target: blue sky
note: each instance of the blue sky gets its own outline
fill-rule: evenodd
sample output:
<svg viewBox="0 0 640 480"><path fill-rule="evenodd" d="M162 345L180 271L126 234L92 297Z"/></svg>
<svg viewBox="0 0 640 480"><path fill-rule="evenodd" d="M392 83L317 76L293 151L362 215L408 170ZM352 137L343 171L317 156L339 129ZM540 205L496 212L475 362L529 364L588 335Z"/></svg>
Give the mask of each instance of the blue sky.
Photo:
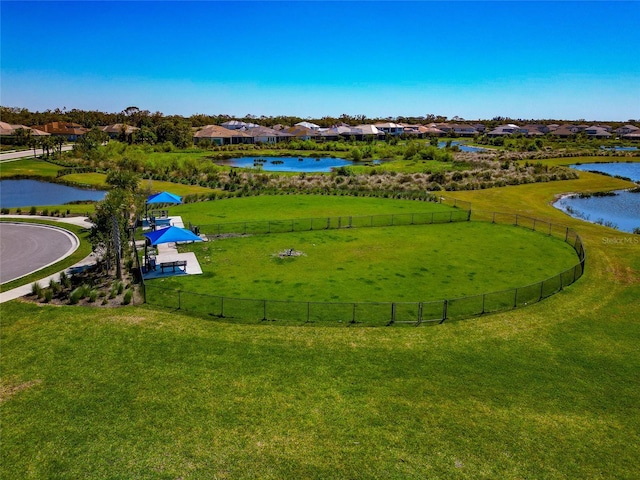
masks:
<svg viewBox="0 0 640 480"><path fill-rule="evenodd" d="M256 1L142 2L0 2L1 34L0 105L42 110L66 107L118 112L131 105L165 114L294 115L305 117L339 116L343 113L370 117L440 115L470 119L495 117L617 120L640 119L640 2L463 1L265 2Z"/></svg>

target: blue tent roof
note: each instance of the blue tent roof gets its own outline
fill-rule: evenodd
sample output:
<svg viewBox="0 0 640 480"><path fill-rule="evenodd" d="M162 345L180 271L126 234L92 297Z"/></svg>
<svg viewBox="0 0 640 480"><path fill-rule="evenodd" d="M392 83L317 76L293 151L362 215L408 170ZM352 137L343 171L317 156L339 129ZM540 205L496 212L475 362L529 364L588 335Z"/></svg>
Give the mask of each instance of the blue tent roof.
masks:
<svg viewBox="0 0 640 480"><path fill-rule="evenodd" d="M152 245L156 245L166 243L193 241L203 241L200 237L196 235L189 230L173 226L171 226L166 228L143 234L148 238Z"/></svg>
<svg viewBox="0 0 640 480"><path fill-rule="evenodd" d="M149 196L147 200L147 204L156 203L180 204L182 201L180 196L173 194L169 192L163 192Z"/></svg>

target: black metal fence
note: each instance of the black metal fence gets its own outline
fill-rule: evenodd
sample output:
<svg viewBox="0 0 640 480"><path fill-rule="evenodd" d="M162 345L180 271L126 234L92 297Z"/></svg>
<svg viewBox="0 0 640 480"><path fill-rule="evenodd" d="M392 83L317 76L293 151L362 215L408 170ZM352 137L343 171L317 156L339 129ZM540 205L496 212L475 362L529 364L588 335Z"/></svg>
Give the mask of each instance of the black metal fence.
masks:
<svg viewBox="0 0 640 480"><path fill-rule="evenodd" d="M418 225L466 221L470 220L471 210L451 209L449 210L432 212L397 214L387 214L363 216L344 216L300 219L262 221L227 223L197 226L199 232L213 238L232 234L236 235L284 233L347 228L382 227L395 226ZM189 225L190 229L194 229L194 225Z"/></svg>
<svg viewBox="0 0 640 480"><path fill-rule="evenodd" d="M242 323L254 323L258 321L270 321L285 324L304 324L380 326L403 324L417 325L442 323L450 319L462 319L480 315L514 309L538 302L558 292L577 281L584 273L586 256L582 241L577 233L568 227L527 216L494 212L456 211L451 212L434 212L433 220L430 214L410 214L364 217L342 217L305 221L256 222L249 224L225 224L236 226L235 232L229 227L224 233L263 233L285 231L298 231L319 228L367 227L471 220L514 225L561 239L573 247L578 257L578 262L572 267L540 282L511 289L466 297L424 302L313 302L236 298L209 295L165 288L152 282L145 284L147 303L156 306L179 310L186 313L226 319Z"/></svg>

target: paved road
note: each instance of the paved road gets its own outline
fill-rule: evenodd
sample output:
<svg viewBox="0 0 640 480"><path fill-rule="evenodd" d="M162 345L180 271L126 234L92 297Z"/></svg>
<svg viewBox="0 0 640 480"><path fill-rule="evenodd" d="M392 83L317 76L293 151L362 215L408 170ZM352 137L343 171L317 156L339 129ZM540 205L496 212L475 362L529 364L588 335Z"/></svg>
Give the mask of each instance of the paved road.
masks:
<svg viewBox="0 0 640 480"><path fill-rule="evenodd" d="M10 223L2 222L0 226L0 283L4 283L34 272L54 263L73 253L79 246L79 239L71 232L53 226L22 223Z"/></svg>
<svg viewBox="0 0 640 480"><path fill-rule="evenodd" d="M33 149L28 150L15 152L5 153L0 154L0 162L11 161L18 160L24 158L33 157L34 153ZM62 151L69 151L73 149L73 145L66 144L62 146ZM36 149L36 157L44 154L43 149Z"/></svg>

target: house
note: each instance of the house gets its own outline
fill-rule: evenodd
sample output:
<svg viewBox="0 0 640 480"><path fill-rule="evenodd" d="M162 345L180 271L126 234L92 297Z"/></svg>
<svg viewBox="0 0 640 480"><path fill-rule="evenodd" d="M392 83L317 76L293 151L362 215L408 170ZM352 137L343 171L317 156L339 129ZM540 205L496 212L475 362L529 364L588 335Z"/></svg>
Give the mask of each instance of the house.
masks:
<svg viewBox="0 0 640 480"><path fill-rule="evenodd" d="M222 123L221 126L223 127L230 130L238 130L258 127L261 126L253 123L248 123L241 121L236 120L232 120Z"/></svg>
<svg viewBox="0 0 640 480"><path fill-rule="evenodd" d="M108 134L110 138L115 139L123 137L121 136L128 137L135 133L140 128L120 123L114 124L98 128Z"/></svg>
<svg viewBox="0 0 640 480"><path fill-rule="evenodd" d="M617 129L613 131L618 135L623 136L634 133L638 133L640 129L640 128L630 124L628 124L618 128Z"/></svg>
<svg viewBox="0 0 640 480"><path fill-rule="evenodd" d="M297 125L283 130L286 133L290 134L298 139L303 140L308 140L312 139L321 138L321 134L320 132L302 125Z"/></svg>
<svg viewBox="0 0 640 480"><path fill-rule="evenodd" d="M596 126L592 126L587 128L583 131L589 136L595 138L609 138L613 135L610 133L605 129L601 127Z"/></svg>
<svg viewBox="0 0 640 480"><path fill-rule="evenodd" d="M519 133L526 134L525 130L518 126L513 124L503 125L499 126L487 133L487 135L492 137L501 136L511 135Z"/></svg>
<svg viewBox="0 0 640 480"><path fill-rule="evenodd" d="M382 139L385 137L385 133L379 129L374 125L367 124L363 124L357 126L353 128L356 138L361 137L363 140L369 138L373 138Z"/></svg>
<svg viewBox="0 0 640 480"><path fill-rule="evenodd" d="M35 137L44 136L49 136L50 134L46 132L33 128L22 125L14 125L3 122L0 121L0 136L12 136L16 134L16 131L22 129L30 132L31 136Z"/></svg>
<svg viewBox="0 0 640 480"><path fill-rule="evenodd" d="M529 124L520 128L524 131L526 131L526 135L530 136L534 136L543 135L550 132L548 127L544 125L540 124Z"/></svg>
<svg viewBox="0 0 640 480"><path fill-rule="evenodd" d="M215 125L208 125L203 127L194 134L194 144L198 144L201 140L208 139L213 144L220 145L218 146L224 145L252 143L254 138L244 132L231 130L221 126Z"/></svg>
<svg viewBox="0 0 640 480"><path fill-rule="evenodd" d="M459 136L467 137L471 137L477 134L478 132L473 126L461 124L451 124L450 127L452 132Z"/></svg>
<svg viewBox="0 0 640 480"><path fill-rule="evenodd" d="M319 125L305 121L295 124L294 126L302 127L316 131L319 131L321 127Z"/></svg>
<svg viewBox="0 0 640 480"><path fill-rule="evenodd" d="M569 124L567 125L563 125L550 131L549 134L562 138L566 138L576 134L580 131L578 127Z"/></svg>
<svg viewBox="0 0 640 480"><path fill-rule="evenodd" d="M32 127L55 136L60 136L64 137L69 141L76 141L81 136L90 130L78 124L70 122L65 122L57 121L44 124L46 125Z"/></svg>
<svg viewBox="0 0 640 480"><path fill-rule="evenodd" d="M241 131L246 135L253 138L253 143L259 143L274 144L288 139L292 137L292 135L288 133L270 128L261 126L247 128L247 129Z"/></svg>
<svg viewBox="0 0 640 480"><path fill-rule="evenodd" d="M404 133L404 128L402 125L391 122L387 122L383 123L379 123L373 124L377 129L388 135L400 135Z"/></svg>

